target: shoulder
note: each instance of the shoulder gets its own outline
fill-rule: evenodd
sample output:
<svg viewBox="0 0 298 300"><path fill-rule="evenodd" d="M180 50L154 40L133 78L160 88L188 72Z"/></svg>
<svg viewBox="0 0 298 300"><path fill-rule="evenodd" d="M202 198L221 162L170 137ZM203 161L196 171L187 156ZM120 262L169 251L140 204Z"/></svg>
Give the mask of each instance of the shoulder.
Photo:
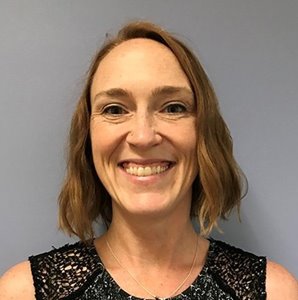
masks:
<svg viewBox="0 0 298 300"><path fill-rule="evenodd" d="M266 294L265 282L266 274L266 258L262 256L258 256L254 254L220 241L211 240L211 247L209 257L209 264L210 272L217 282L217 283L236 297L240 299L266 299Z"/></svg>
<svg viewBox="0 0 298 300"><path fill-rule="evenodd" d="M30 300L35 299L34 292L34 287L29 260L16 265L7 271L0 279L0 300L4 300L8 299L12 300L17 299Z"/></svg>
<svg viewBox="0 0 298 300"><path fill-rule="evenodd" d="M250 296L257 297L255 299L259 299L278 300L282 299L287 300L298 300L298 283L296 278L292 275L282 266L274 262L267 260L264 256L259 256L219 241L212 240L212 266L211 268L225 284L232 288L238 296L242 296L246 293L250 293Z"/></svg>
<svg viewBox="0 0 298 300"><path fill-rule="evenodd" d="M35 267L38 263L39 266L48 267L46 266L53 267L58 266L58 264L63 262L67 264L67 262L75 261L81 258L88 256L90 251L93 247L92 248L92 243L86 244L82 242L77 242L73 244L67 244L61 247L57 248L53 247L53 249L47 252L42 253L37 255L29 256L29 260L31 264L31 267Z"/></svg>
<svg viewBox="0 0 298 300"><path fill-rule="evenodd" d="M256 272L260 272L260 275L265 275L266 267L266 258L263 256L259 256L252 253L233 246L221 241L212 240L212 250L214 258L217 262L222 262L222 264L216 267L224 266L225 269L230 268L234 268L238 266L239 271Z"/></svg>
<svg viewBox="0 0 298 300"><path fill-rule="evenodd" d="M99 268L99 258L92 242L84 243L82 242L78 242L70 245L68 244L60 248L55 248L51 251L34 256L29 257L35 289L36 299L55 299L67 297L82 288L91 276L97 272Z"/></svg>
<svg viewBox="0 0 298 300"><path fill-rule="evenodd" d="M93 265L98 261L98 256L93 243L91 242L77 242L73 244L67 244L59 248L54 248L50 251L29 257L29 262L30 260L33 275L36 275L37 272L45 274L54 271L63 272L72 270L73 266L77 267L82 265L84 263L85 266Z"/></svg>
<svg viewBox="0 0 298 300"><path fill-rule="evenodd" d="M86 282L86 278L96 270L99 258L92 242L88 243L77 242L77 243L69 245L68 244L60 248L55 248L50 251L29 257L29 260L16 265L7 271L0 279L0 300L8 300L21 299L23 300L56 298L58 292L60 296L66 296L82 286Z"/></svg>
<svg viewBox="0 0 298 300"><path fill-rule="evenodd" d="M272 261L268 261L267 264L266 288L267 292L268 300L277 300L281 299L290 300L298 300L298 283L296 278L291 274L282 266Z"/></svg>

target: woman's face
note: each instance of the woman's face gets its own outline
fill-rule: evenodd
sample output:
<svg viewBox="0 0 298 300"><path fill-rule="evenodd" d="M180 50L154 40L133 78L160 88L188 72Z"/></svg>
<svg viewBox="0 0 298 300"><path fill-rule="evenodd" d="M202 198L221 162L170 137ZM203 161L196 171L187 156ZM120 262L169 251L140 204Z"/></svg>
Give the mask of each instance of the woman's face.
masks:
<svg viewBox="0 0 298 300"><path fill-rule="evenodd" d="M195 103L189 83L177 60L170 50L163 45L148 39L134 39L122 43L111 51L100 63L95 75L91 89L91 101L92 111L90 128L93 158L96 170L100 179L112 198L113 218L119 213L135 216L164 216L171 213L180 214L189 214L191 202L191 186L198 172L198 167L196 155L196 126Z"/></svg>

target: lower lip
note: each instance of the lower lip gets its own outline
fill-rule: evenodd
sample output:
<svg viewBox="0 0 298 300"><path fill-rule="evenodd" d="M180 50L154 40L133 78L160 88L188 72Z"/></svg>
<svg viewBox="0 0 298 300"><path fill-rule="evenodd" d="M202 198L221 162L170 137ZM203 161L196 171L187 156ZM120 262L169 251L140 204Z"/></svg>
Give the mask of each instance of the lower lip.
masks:
<svg viewBox="0 0 298 300"><path fill-rule="evenodd" d="M156 182L158 182L165 176L173 169L173 166L170 166L166 171L160 172L162 173L146 176L136 176L128 173L121 167L119 167L120 171L131 181L134 183L139 184L152 184Z"/></svg>

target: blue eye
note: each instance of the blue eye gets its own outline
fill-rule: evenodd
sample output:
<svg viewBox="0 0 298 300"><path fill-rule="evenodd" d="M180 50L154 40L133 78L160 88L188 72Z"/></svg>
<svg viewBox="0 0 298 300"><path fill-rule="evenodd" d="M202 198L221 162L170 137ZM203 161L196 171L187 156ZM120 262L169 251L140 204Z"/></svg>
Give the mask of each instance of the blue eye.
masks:
<svg viewBox="0 0 298 300"><path fill-rule="evenodd" d="M111 105L106 107L105 107L103 111L104 114L113 115L120 115L125 114L128 112L120 106L118 105Z"/></svg>
<svg viewBox="0 0 298 300"><path fill-rule="evenodd" d="M177 103L173 103L168 105L162 110L165 111L167 113L173 114L177 114L186 112L187 110L185 106L181 104Z"/></svg>

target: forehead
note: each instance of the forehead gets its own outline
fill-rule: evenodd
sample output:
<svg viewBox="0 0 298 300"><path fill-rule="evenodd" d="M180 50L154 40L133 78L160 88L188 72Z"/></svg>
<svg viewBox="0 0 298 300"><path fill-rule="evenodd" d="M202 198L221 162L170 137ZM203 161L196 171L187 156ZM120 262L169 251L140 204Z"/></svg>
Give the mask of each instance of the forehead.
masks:
<svg viewBox="0 0 298 300"><path fill-rule="evenodd" d="M148 86L147 87L159 85L189 86L188 80L177 59L170 49L164 45L149 39L139 38L126 41L117 46L108 53L105 58L101 61L95 74L91 90L91 94L99 90L118 87L122 85L126 88L135 87L138 85Z"/></svg>
<svg viewBox="0 0 298 300"><path fill-rule="evenodd" d="M170 60L172 63L179 64L175 56L169 48L162 44L156 41L150 39L142 38L136 38L129 40L125 41L111 50L102 61L100 64L100 66L110 63L116 59L117 60L146 59L162 57L165 63ZM161 60L158 62L161 63Z"/></svg>

